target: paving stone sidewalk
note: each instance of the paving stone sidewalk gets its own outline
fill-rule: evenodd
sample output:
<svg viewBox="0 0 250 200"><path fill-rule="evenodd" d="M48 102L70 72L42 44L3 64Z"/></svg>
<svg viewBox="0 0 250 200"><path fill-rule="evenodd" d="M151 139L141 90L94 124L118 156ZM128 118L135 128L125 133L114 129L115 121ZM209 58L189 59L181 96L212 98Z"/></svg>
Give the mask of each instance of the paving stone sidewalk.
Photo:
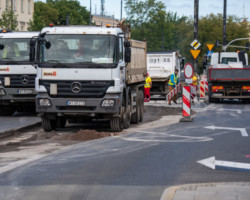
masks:
<svg viewBox="0 0 250 200"><path fill-rule="evenodd" d="M162 200L250 200L250 182L239 182L237 183L218 183L198 184L194 184L177 186L171 187L166 189L161 199Z"/></svg>

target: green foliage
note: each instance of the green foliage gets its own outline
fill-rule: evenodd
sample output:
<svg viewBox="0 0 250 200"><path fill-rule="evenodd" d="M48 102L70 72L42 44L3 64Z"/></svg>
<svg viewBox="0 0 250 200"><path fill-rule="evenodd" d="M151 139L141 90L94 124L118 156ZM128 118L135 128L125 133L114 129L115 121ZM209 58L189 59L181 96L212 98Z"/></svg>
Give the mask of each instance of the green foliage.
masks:
<svg viewBox="0 0 250 200"><path fill-rule="evenodd" d="M47 0L47 4L51 7L58 10L58 19L57 23L54 24L59 25L66 25L66 16L69 15L69 24L74 25L85 25L89 23L89 15L90 15L89 11L86 10L86 8L81 6L79 1L77 0Z"/></svg>
<svg viewBox="0 0 250 200"><path fill-rule="evenodd" d="M3 11L0 21L0 27L4 29L12 30L13 31L17 30L17 15L15 15L15 13L10 9L6 9L8 10Z"/></svg>
<svg viewBox="0 0 250 200"><path fill-rule="evenodd" d="M45 3L39 1L35 3L35 8L33 17L33 21L30 24L29 30L35 31L39 31L44 27L48 26L51 22L52 23L56 25L66 25L66 16L69 15L69 24L72 25L85 25L89 23L89 15L90 15L89 11L87 11L85 7L81 6L79 1L77 0L47 0L47 2Z"/></svg>
<svg viewBox="0 0 250 200"><path fill-rule="evenodd" d="M39 1L34 3L34 9L33 20L30 24L29 30L32 31L39 31L44 27L48 26L51 23L57 23L58 19L58 10L51 7L47 4Z"/></svg>

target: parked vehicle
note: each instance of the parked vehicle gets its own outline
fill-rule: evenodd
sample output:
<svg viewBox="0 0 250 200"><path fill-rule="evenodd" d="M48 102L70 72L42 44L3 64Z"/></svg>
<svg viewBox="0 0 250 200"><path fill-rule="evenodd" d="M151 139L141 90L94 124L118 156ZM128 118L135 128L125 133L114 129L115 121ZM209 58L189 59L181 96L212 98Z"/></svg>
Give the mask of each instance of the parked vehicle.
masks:
<svg viewBox="0 0 250 200"><path fill-rule="evenodd" d="M37 105L36 109L41 117L43 129L48 132L65 126L66 121L70 122L79 120L84 121L88 121L92 119L110 119L111 131L120 131L130 126L130 122L137 123L143 120L144 104L144 98L143 89L145 78L147 72L146 63L146 42L130 40L130 31L128 26L122 24L120 28L109 27L81 26L48 27L42 29L37 42L36 60L38 65L38 72L36 80L37 100ZM31 45L34 49L35 42Z"/></svg>
<svg viewBox="0 0 250 200"><path fill-rule="evenodd" d="M208 69L208 74L209 80L208 78L209 96L209 102L217 102L223 99L241 99L244 101L248 101L250 98L250 67L248 64L248 55L244 52L238 52L240 53L232 52L224 52L220 53L216 53L212 54L211 61L211 65Z"/></svg>
<svg viewBox="0 0 250 200"><path fill-rule="evenodd" d="M147 70L152 80L152 87L150 93L153 95L160 95L165 96L168 92L168 83L170 76L170 75L174 73L175 69L179 69L179 75L178 75L180 78L181 69L181 65L183 65L183 63L180 55L177 50L173 52L148 52L147 55Z"/></svg>
<svg viewBox="0 0 250 200"><path fill-rule="evenodd" d="M35 98L36 94L35 90L35 86L36 68L32 64L29 59L29 54L30 50L29 45L31 38L38 36L39 32L14 32L6 31L2 30L0 34L0 115L11 115L17 110L35 110Z"/></svg>

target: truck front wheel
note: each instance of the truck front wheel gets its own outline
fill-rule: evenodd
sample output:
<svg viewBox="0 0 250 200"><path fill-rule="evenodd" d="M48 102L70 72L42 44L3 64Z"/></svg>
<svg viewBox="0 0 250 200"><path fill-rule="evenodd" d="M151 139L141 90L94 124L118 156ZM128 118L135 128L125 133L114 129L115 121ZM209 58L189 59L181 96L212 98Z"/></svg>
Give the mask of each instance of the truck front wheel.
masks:
<svg viewBox="0 0 250 200"><path fill-rule="evenodd" d="M56 129L57 124L57 120L53 120L49 119L48 118L47 116L43 116L42 119L42 126L44 130L44 131L48 132L52 132L51 131Z"/></svg>
<svg viewBox="0 0 250 200"><path fill-rule="evenodd" d="M114 132L119 132L123 130L124 124L121 120L120 117L112 117L110 120L111 131Z"/></svg>

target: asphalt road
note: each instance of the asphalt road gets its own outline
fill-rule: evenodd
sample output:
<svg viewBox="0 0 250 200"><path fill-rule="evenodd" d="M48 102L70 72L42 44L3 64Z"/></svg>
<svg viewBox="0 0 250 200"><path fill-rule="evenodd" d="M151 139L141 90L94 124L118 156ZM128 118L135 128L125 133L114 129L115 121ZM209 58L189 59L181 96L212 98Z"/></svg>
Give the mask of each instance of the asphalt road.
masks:
<svg viewBox="0 0 250 200"><path fill-rule="evenodd" d="M40 118L35 116L37 115L34 113L16 113L12 116L0 116L0 133L6 131L13 129L16 129L25 126L33 124L37 122L40 122Z"/></svg>
<svg viewBox="0 0 250 200"><path fill-rule="evenodd" d="M4 173L0 174L0 199L19 199L27 200L31 199L76 200L80 199L89 200L147 200L160 199L162 194L167 187L175 185L191 183L224 182L239 182L250 181L250 173L245 172L221 170L213 170L197 163L197 161L203 159L213 156L220 160L237 162L250 163L250 123L249 124L250 105L239 104L235 103L228 103L226 104L211 104L208 106L196 106L196 115L193 122L189 123L179 123L168 126L164 126L147 130L78 144L23 166ZM241 128L246 128L249 137L242 136L240 130L222 130L224 129L212 130L204 127L214 125L218 127Z"/></svg>

